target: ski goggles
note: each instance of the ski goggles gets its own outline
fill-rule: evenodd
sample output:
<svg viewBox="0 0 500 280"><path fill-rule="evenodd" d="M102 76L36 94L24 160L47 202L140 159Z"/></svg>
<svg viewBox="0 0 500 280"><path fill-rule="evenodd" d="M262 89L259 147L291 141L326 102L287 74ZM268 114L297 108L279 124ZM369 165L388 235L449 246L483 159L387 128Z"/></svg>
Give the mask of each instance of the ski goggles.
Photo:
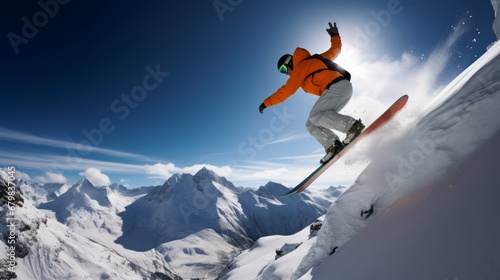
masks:
<svg viewBox="0 0 500 280"><path fill-rule="evenodd" d="M288 72L290 65L289 67L292 58L291 54L290 57L289 55L281 66L280 65L279 72L285 74L285 76Z"/></svg>
<svg viewBox="0 0 500 280"><path fill-rule="evenodd" d="M286 75L288 72L288 67L284 64L280 66L279 71L281 73Z"/></svg>

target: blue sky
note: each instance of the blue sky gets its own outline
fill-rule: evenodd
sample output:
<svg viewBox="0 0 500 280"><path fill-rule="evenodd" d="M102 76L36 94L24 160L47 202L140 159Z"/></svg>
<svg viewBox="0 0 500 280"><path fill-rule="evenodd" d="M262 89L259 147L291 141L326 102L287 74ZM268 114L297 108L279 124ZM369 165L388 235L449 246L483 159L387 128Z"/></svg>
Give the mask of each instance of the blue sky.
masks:
<svg viewBox="0 0 500 280"><path fill-rule="evenodd" d="M395 1L226 1L149 1L143 2L43 0L2 3L1 80L0 166L15 165L21 177L42 182L75 182L84 175L102 186L114 181L132 187L160 184L173 173L184 172L194 173L202 166L210 167L239 186L256 187L270 181L280 182L292 187L316 167L323 151L305 129L306 118L316 98L300 90L283 104L267 109L264 115L258 113L259 104L287 80L276 71L276 61L283 53L291 53L298 46L306 48L312 53L321 53L329 47L329 36L325 30L329 21L336 21L343 41L343 52L338 61L353 74L354 97L344 111L369 123L400 95L408 93L412 101L409 111L417 113L437 91L486 51L486 47L495 40L491 26L494 16L490 1ZM349 184L363 167L363 155L353 153L353 159L347 159L322 177L318 185Z"/></svg>

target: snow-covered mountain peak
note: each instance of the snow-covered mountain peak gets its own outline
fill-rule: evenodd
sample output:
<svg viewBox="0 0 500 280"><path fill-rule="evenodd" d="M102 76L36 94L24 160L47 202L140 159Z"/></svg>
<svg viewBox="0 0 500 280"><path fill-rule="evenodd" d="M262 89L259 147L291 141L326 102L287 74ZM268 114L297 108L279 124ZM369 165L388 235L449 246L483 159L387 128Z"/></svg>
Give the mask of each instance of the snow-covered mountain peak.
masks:
<svg viewBox="0 0 500 280"><path fill-rule="evenodd" d="M237 196L233 190L237 190L232 184L225 179L206 169L202 169L194 176L190 174L175 175L168 179L162 186L154 188L147 194L130 205L126 207L126 211L120 214L123 220L124 234L116 242L134 250L147 250L169 241L181 239L204 229L213 229L218 234L227 229L226 236L232 236L236 239L243 230L240 222L234 219L243 216ZM133 241L140 236L141 242ZM143 241L148 238L148 242Z"/></svg>
<svg viewBox="0 0 500 280"><path fill-rule="evenodd" d="M95 188L97 188L91 181L86 178L81 178L77 183L72 186L74 186L78 185L81 186Z"/></svg>
<svg viewBox="0 0 500 280"><path fill-rule="evenodd" d="M109 189L105 187L106 188L95 187L88 179L81 179L64 193L53 200L39 205L39 208L44 209L51 210L55 213L57 218L60 222L65 223L67 218L71 217L72 213L77 212L81 212L94 213L99 211L103 208L109 208L112 206L108 194Z"/></svg>
<svg viewBox="0 0 500 280"><path fill-rule="evenodd" d="M168 187L172 185L174 185L181 180L182 175L177 173L173 175L168 179L167 179L163 185L163 187L167 188Z"/></svg>
<svg viewBox="0 0 500 280"><path fill-rule="evenodd" d="M115 183L111 184L108 188L111 190L116 191L122 193L128 192L129 189L128 189L124 186L120 184Z"/></svg>
<svg viewBox="0 0 500 280"><path fill-rule="evenodd" d="M207 177L216 179L221 177L218 175L213 171L205 167L203 167L193 176L198 177L205 178Z"/></svg>
<svg viewBox="0 0 500 280"><path fill-rule="evenodd" d="M165 182L162 186L155 188L148 193L145 198L149 201L155 201L158 203L165 203L170 200L180 199L185 200L191 198L195 194L196 190L202 190L204 189L200 186L200 182L205 183L205 184L213 181L205 176L198 176L196 179L193 175L185 173L186 174L175 174L165 181Z"/></svg>
<svg viewBox="0 0 500 280"><path fill-rule="evenodd" d="M222 197L226 195L232 196L234 193L238 193L239 191L231 182L212 171L206 168L203 168L194 175L188 174L175 174L165 181L163 185L150 191L147 196L150 201L164 202L165 200L177 199L189 200L195 197L201 196L213 201L216 197Z"/></svg>
<svg viewBox="0 0 500 280"><path fill-rule="evenodd" d="M259 187L259 188L256 192L258 195L269 198L279 197L283 195L285 193L289 191L289 189L283 185L278 183L272 182L270 181L264 186Z"/></svg>
<svg viewBox="0 0 500 280"><path fill-rule="evenodd" d="M229 181L225 178L221 176L220 176L213 171L208 169L204 167L201 169L194 175L193 180L198 184L210 184L217 183L221 186L230 190L233 192L239 192L239 190Z"/></svg>
<svg viewBox="0 0 500 280"><path fill-rule="evenodd" d="M76 184L71 187L67 192L69 197L70 195L74 198L78 198L83 197L87 200L88 199L96 202L100 205L106 207L110 207L111 203L108 197L108 189L105 187L97 187L91 182L87 178L83 178Z"/></svg>

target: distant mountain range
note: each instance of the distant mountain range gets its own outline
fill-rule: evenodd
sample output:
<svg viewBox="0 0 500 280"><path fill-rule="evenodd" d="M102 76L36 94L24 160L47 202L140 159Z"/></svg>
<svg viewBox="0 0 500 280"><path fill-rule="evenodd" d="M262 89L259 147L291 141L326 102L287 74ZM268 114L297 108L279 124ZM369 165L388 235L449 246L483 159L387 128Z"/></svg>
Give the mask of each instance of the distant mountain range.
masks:
<svg viewBox="0 0 500 280"><path fill-rule="evenodd" d="M309 191L301 195L278 198L289 189L280 184L271 182L257 189L240 189L224 178L203 167L195 176L188 174L175 174L162 185L131 190L116 184L106 187L96 187L88 179L82 179L72 186L64 184L41 184L21 181L16 182L25 200L25 205L16 212L22 222L19 238L19 246L24 248L25 254L19 258L16 272L20 278L33 279L41 268L48 279L70 279L74 276L101 278L106 275L113 279L142 279L213 278L218 277L232 259L262 236L292 234L306 227L318 217L325 214L330 205L342 192L343 187L332 187L326 190ZM54 257L55 250L58 257L57 269L46 261ZM3 222L0 233L7 234L7 224ZM52 252L51 256L46 256L47 252Z"/></svg>

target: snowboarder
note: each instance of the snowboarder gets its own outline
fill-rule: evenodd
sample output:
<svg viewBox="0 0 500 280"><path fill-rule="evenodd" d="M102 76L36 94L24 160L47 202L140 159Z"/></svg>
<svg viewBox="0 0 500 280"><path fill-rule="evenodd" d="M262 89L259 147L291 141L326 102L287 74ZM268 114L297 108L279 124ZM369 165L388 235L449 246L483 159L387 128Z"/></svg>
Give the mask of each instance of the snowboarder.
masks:
<svg viewBox="0 0 500 280"><path fill-rule="evenodd" d="M320 97L312 108L306 124L307 131L325 148L326 155L320 161L321 165L329 161L336 153L361 133L364 127L361 121L346 115L339 114L340 110L344 108L351 98L353 91L349 73L332 61L341 53L341 40L336 23L332 25L329 21L329 26L326 30L331 38L331 48L320 55L311 55L305 48L296 48L293 54L285 54L278 61L277 67L280 72L290 77L284 85L262 103L258 108L261 115L267 107L279 104L296 92L300 86L306 92ZM341 142L338 136L332 130L339 131L346 134L346 138Z"/></svg>

